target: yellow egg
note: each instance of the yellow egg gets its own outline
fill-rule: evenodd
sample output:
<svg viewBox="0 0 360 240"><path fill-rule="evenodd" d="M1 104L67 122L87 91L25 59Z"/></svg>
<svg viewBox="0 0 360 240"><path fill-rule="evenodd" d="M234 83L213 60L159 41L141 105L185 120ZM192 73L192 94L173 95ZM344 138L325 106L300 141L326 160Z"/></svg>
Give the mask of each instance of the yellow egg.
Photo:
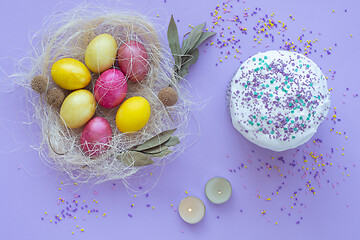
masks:
<svg viewBox="0 0 360 240"><path fill-rule="evenodd" d="M92 93L87 90L82 89L73 92L66 97L61 107L60 111L60 115L62 119L64 124L70 128L78 128L84 125L91 119L95 112L96 106L96 102L94 97Z"/></svg>
<svg viewBox="0 0 360 240"><path fill-rule="evenodd" d="M56 84L62 88L69 90L74 90L83 88L88 85L91 80L91 76L90 72L86 66L78 60L71 58L64 58L59 60L54 63L51 69L51 74L52 78Z"/></svg>
<svg viewBox="0 0 360 240"><path fill-rule="evenodd" d="M117 52L117 45L116 41L112 35L106 34L102 34L95 37L89 44L86 49L85 56L85 64L92 72L96 73L100 73L112 67L116 58Z"/></svg>
<svg viewBox="0 0 360 240"><path fill-rule="evenodd" d="M143 97L135 96L137 97L132 97L128 99L124 102L122 104L119 108L116 115L116 123L117 127L121 132L126 133L131 132L135 132L139 130L145 126L148 121L150 117L151 110L149 102Z"/></svg>

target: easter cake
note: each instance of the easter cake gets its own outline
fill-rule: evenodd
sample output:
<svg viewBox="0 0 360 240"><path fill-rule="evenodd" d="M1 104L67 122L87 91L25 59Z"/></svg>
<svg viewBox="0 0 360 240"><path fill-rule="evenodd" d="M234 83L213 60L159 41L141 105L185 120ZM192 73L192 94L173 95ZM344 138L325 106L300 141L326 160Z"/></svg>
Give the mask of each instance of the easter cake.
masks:
<svg viewBox="0 0 360 240"><path fill-rule="evenodd" d="M330 95L327 86L326 79L318 66L311 60L303 55L294 52L282 51L269 51L257 54L245 61L240 67L231 82L230 87L230 109L233 126L248 140L262 147L277 151L282 151L298 147L308 141L316 132L318 127L325 118L330 107Z"/></svg>

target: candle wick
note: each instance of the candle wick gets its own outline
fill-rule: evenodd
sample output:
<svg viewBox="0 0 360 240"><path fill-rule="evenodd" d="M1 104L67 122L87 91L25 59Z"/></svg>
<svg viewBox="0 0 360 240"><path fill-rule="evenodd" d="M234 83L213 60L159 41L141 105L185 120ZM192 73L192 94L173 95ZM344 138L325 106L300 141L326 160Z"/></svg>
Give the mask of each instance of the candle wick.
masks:
<svg viewBox="0 0 360 240"><path fill-rule="evenodd" d="M218 194L221 194L222 192L222 190L218 190Z"/></svg>
<svg viewBox="0 0 360 240"><path fill-rule="evenodd" d="M191 212L192 212L192 208L189 208L188 211Z"/></svg>

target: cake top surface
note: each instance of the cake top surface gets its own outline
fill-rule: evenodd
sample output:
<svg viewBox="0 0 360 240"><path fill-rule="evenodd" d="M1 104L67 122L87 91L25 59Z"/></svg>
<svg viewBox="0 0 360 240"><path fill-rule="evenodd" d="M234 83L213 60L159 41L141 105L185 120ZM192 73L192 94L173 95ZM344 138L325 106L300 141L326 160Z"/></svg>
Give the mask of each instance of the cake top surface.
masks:
<svg viewBox="0 0 360 240"><path fill-rule="evenodd" d="M325 77L318 66L311 60L303 55L294 52L282 51L267 51L269 52L259 53L248 59L242 64L231 82L230 91L230 111L234 127L245 137L252 142L262 147L277 151L281 151L296 147L304 143L310 139L316 131L321 122L325 119L330 106L330 96Z"/></svg>

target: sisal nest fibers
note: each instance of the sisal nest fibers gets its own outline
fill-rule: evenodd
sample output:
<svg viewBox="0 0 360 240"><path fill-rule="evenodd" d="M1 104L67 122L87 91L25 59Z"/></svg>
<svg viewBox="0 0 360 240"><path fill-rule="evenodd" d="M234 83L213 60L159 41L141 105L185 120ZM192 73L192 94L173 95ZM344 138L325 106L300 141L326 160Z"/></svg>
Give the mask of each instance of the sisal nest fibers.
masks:
<svg viewBox="0 0 360 240"><path fill-rule="evenodd" d="M32 116L39 125L41 130L41 141L40 146L36 148L44 160L61 173L69 176L72 180L80 183L93 182L97 183L120 179L125 180L131 176L141 176L157 167L160 167L174 158L183 151L184 145L180 144L172 148L173 153L161 158L153 158L154 164L143 167L128 166L116 157L127 151L132 147L143 143L147 140L163 131L176 128L175 135L179 137L180 141L184 138L189 112L186 88L174 82L173 60L171 55L161 41L155 26L143 15L131 12L121 12L113 10L78 8L65 13L58 14L49 19L40 33L36 35L38 39L32 56L31 67L24 78L23 86L29 89L29 101L34 109L34 116ZM85 51L91 40L98 35L104 33L110 34L116 39L118 46L130 40L135 40L144 45L148 54L150 67L147 77L140 83L133 83L128 80L128 92L126 97L141 96L147 99L151 106L151 115L149 121L144 128L135 133L127 134L122 133L116 128L115 117L118 107L111 109L105 109L98 104L94 117L100 116L108 120L112 127L113 135L107 151L98 157L90 157L83 153L80 147L80 137L82 129L69 129L62 123L59 113L59 107L49 105L45 100L45 95L34 92L31 88L31 79L37 75L43 75L48 77L47 91L53 89L56 85L51 78L50 68L60 58L74 58L84 63ZM159 91L171 85L178 94L177 104L171 107L164 106L157 96ZM92 79L90 83L85 89L93 92L95 82L99 75L92 72ZM65 91L66 96L71 91Z"/></svg>

